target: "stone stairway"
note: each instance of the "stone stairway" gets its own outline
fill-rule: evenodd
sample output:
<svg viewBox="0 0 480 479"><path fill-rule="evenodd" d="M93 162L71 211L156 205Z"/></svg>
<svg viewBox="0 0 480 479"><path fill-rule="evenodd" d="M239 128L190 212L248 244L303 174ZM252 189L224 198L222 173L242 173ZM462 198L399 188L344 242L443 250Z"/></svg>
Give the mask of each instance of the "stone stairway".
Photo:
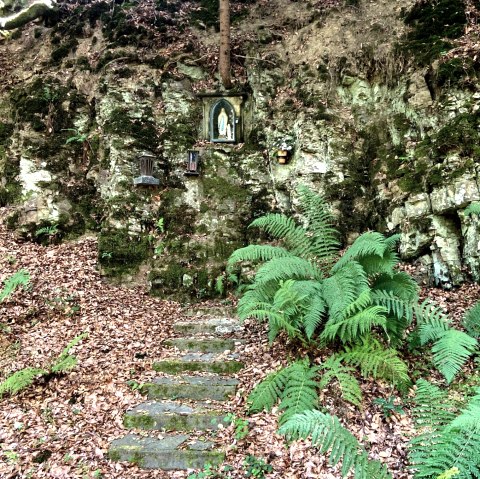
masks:
<svg viewBox="0 0 480 479"><path fill-rule="evenodd" d="M189 313L192 320L174 323L173 328L178 336L163 342L173 352L167 357L153 364L153 369L163 375L142 385L140 390L148 400L126 412L123 425L130 430L142 430L141 434L132 433L112 442L109 452L111 460L135 462L142 468L167 470L182 469L201 469L208 463L216 465L224 461L224 452L215 448L214 443L203 438L223 425L228 425L222 403L235 393L239 381L231 377L243 367L234 350L243 342L232 337L243 329L228 311L217 308ZM201 439L196 439L187 433L205 431ZM149 437L147 431L156 431L155 437Z"/></svg>

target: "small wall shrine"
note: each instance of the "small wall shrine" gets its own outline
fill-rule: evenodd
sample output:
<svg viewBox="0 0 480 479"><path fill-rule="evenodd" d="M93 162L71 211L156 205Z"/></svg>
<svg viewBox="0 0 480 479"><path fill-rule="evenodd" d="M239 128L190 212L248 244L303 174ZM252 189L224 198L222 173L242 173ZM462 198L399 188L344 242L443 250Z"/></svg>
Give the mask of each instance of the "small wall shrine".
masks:
<svg viewBox="0 0 480 479"><path fill-rule="evenodd" d="M238 143L243 141L243 117L242 106L246 95L226 96L221 96L217 94L199 94L203 101L203 109L204 113L203 122L203 127L204 139L216 143Z"/></svg>

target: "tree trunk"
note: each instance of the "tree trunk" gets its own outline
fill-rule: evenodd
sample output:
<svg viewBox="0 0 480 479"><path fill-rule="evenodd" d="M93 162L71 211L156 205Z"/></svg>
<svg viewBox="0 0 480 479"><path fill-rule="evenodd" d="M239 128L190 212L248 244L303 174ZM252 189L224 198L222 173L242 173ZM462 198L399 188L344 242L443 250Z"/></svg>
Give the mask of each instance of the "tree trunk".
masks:
<svg viewBox="0 0 480 479"><path fill-rule="evenodd" d="M230 15L229 0L219 0L219 11L220 33L219 69L220 76L224 87L227 89L232 88L230 60Z"/></svg>
<svg viewBox="0 0 480 479"><path fill-rule="evenodd" d="M55 7L55 3L51 0L38 0L18 12L5 17L0 17L0 29L11 30L22 26L40 17L48 11Z"/></svg>

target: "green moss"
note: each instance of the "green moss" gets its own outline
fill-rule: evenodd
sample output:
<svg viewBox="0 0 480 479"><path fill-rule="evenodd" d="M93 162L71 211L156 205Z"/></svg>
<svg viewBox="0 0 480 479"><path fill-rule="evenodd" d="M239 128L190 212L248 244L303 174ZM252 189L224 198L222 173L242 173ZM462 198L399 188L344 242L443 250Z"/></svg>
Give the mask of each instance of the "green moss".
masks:
<svg viewBox="0 0 480 479"><path fill-rule="evenodd" d="M51 56L51 60L52 64L57 65L61 62L61 60L68 56L70 52L78 46L78 42L75 38L71 38L52 51Z"/></svg>
<svg viewBox="0 0 480 479"><path fill-rule="evenodd" d="M462 0L420 0L405 14L404 21L411 29L399 46L400 50L411 55L419 65L424 66L429 65L432 61L440 56L442 52L449 50L454 45L449 41L458 38L463 34L466 23L465 4Z"/></svg>
<svg viewBox="0 0 480 479"><path fill-rule="evenodd" d="M140 149L146 149L151 151L155 151L159 143L158 135L153 120L146 118L144 119L130 118L128 109L123 108L115 108L110 115L110 120L105 127L105 133L113 133L123 137L128 136L134 139L133 146ZM146 117L150 112L146 112Z"/></svg>
<svg viewBox="0 0 480 479"><path fill-rule="evenodd" d="M478 64L477 66L472 58L456 58L440 63L437 71L435 80L438 86L453 86L468 87L477 77Z"/></svg>
<svg viewBox="0 0 480 479"><path fill-rule="evenodd" d="M213 198L217 201L231 200L238 202L245 202L249 197L249 192L241 186L235 184L222 177L218 177L204 178L203 180L204 192L207 197Z"/></svg>
<svg viewBox="0 0 480 479"><path fill-rule="evenodd" d="M4 145L9 141L14 129L14 125L11 123L4 123L0 122L0 145Z"/></svg>
<svg viewBox="0 0 480 479"><path fill-rule="evenodd" d="M149 257L150 251L150 246L147 237L134 237L130 235L126 229L121 229L117 230L108 230L100 232L98 243L98 259L100 264L108 275L120 275L134 271Z"/></svg>
<svg viewBox="0 0 480 479"><path fill-rule="evenodd" d="M130 429L135 429L150 430L155 428L155 420L151 416L147 415L141 415L138 414L134 415L125 415L123 422L125 428Z"/></svg>

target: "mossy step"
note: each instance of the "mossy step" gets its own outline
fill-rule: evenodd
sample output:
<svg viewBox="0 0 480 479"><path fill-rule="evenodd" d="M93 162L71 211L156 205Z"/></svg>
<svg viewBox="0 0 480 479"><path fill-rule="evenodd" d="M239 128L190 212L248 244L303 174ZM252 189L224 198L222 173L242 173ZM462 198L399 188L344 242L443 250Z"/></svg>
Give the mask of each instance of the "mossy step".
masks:
<svg viewBox="0 0 480 479"><path fill-rule="evenodd" d="M235 347L235 340L231 339L210 338L206 339L196 338L175 338L164 341L164 345L167 346L176 347L177 349L185 351L211 353L219 353L225 351L233 351Z"/></svg>
<svg viewBox="0 0 480 479"><path fill-rule="evenodd" d="M168 435L161 439L145 437L130 434L122 438L113 441L108 452L110 459L116 461L127 461L145 469L155 469L170 470L201 469L208 463L215 465L221 464L225 457L224 452L213 449L214 445L211 441L189 441L189 435Z"/></svg>
<svg viewBox="0 0 480 479"><path fill-rule="evenodd" d="M153 370L169 374L176 374L184 372L207 372L221 374L233 374L241 370L244 366L242 362L235 360L239 355L233 354L227 357L212 353L196 353L187 354L179 358L172 359L168 358L153 363Z"/></svg>
<svg viewBox="0 0 480 479"><path fill-rule="evenodd" d="M202 320L186 321L178 322L173 324L173 329L178 333L195 335L196 334L205 334L220 335L234 333L243 330L243 328L237 320L221 318L210 318L212 319Z"/></svg>
<svg viewBox="0 0 480 479"><path fill-rule="evenodd" d="M225 401L230 396L234 395L239 381L231 378L227 379L216 376L210 376L206 377L198 376L180 376L178 377L168 377L156 378L153 382L144 384L141 389L142 394L147 394L148 399L183 399L204 400Z"/></svg>
<svg viewBox="0 0 480 479"><path fill-rule="evenodd" d="M130 429L157 430L186 431L217 430L219 424L227 425L226 413L201 404L195 407L193 407L174 401L149 401L139 405L127 412L124 416L124 426Z"/></svg>

